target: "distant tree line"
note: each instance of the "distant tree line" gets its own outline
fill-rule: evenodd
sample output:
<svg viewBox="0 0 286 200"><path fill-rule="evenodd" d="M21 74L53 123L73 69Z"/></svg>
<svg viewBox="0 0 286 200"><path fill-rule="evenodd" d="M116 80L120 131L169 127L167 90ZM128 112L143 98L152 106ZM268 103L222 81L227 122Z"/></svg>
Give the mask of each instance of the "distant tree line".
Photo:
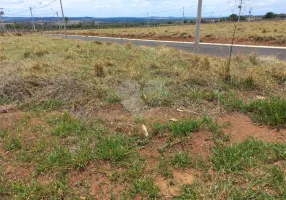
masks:
<svg viewBox="0 0 286 200"><path fill-rule="evenodd" d="M131 27L154 26L158 26L162 24L178 24L182 23L187 24L193 24L197 21L195 19L189 20L180 21L179 19L160 20L150 19L149 24L143 19L138 19L140 20L135 22L136 18L132 19L126 19L120 18L120 22L113 21L112 17L110 22L108 21L98 22L93 20L91 17L90 20L81 21L73 24L71 19L65 17L65 21L68 29L94 29L98 28L102 29L113 28ZM26 21L26 22L9 23L4 26L9 29L13 30L14 28L18 30L25 29L32 29L31 22ZM217 18L212 19L208 18L202 19L202 23L208 23L211 21L215 22L232 21L238 21L239 16L235 14L231 14L229 17ZM42 29L47 30L51 29L55 29L55 30L59 28L56 22L48 21L40 23L36 22L36 29L40 30ZM266 19L286 18L286 14L277 14L273 12L268 12L261 18ZM240 16L240 21L246 21L249 16Z"/></svg>

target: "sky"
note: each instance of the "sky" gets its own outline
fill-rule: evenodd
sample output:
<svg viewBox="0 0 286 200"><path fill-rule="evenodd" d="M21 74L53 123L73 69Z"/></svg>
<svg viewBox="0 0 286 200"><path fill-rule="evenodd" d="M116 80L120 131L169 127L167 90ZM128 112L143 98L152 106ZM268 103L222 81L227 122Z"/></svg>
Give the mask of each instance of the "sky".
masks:
<svg viewBox="0 0 286 200"><path fill-rule="evenodd" d="M167 17L171 16L175 17L179 17L183 16L183 7L185 7L185 17L192 17L196 16L197 10L197 4L198 0L120 0L62 0L65 15L69 17L83 17L87 16L92 17L146 17L148 12L148 16L156 16ZM33 7L33 14L37 17L51 17L55 16L55 11L61 11L60 6L60 0L0 0L0 8L3 8L5 13L4 17L15 17L20 16L25 17L29 17L30 15L29 7ZM286 13L286 0L243 0L242 14L247 15L252 7L252 15L260 15L270 11L277 13ZM203 0L203 17L212 17L228 16L233 13L238 14L238 10L239 0ZM47 5L52 2L53 4Z"/></svg>

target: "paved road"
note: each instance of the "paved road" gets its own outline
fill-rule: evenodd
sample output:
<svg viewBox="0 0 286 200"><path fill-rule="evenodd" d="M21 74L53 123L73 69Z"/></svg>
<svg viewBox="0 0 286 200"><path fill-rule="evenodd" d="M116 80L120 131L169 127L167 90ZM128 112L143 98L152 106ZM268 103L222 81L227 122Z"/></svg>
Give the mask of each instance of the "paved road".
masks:
<svg viewBox="0 0 286 200"><path fill-rule="evenodd" d="M115 42L121 44L131 43L135 45L154 46L158 46L162 45L167 47L174 48L182 50L189 52L193 52L194 46L194 42L181 42L171 41L149 40L134 39L120 38L105 37L89 36L69 35L68 38L73 39L77 39L87 41ZM278 59L286 61L286 47L259 46L245 45L234 45L233 50L233 55L240 53L245 54L256 53L261 56L276 56ZM219 44L201 43L200 48L200 54L204 54L213 56L226 57L229 55L230 48L230 44ZM52 34L46 34L47 36L62 37L62 35Z"/></svg>

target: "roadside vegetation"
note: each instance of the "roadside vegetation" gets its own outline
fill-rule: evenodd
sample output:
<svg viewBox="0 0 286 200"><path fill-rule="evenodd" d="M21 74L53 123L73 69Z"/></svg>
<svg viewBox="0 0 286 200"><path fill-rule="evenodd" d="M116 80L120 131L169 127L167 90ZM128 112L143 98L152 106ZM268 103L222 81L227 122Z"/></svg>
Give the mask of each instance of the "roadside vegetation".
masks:
<svg viewBox="0 0 286 200"><path fill-rule="evenodd" d="M238 24L229 22L225 23L202 24L201 33L201 42L226 43L231 43L234 30L234 25L237 25L235 43L240 44L246 44L271 45L286 46L286 32L285 23L282 19L277 21L248 22L241 22ZM106 29L80 30L68 31L68 34L98 36L121 37L143 39L175 40L178 41L194 41L195 25L181 25L177 26L173 25L172 26L160 27L128 28ZM55 31L54 33L60 33Z"/></svg>
<svg viewBox="0 0 286 200"><path fill-rule="evenodd" d="M36 36L7 36L0 36L0 199L164 199L168 198L185 199L285 199L286 189L286 86L286 63L273 58L261 58L254 54L234 57L231 63L230 82L225 82L225 68L227 61L223 59L196 55L163 47L152 48L96 42L86 42Z"/></svg>

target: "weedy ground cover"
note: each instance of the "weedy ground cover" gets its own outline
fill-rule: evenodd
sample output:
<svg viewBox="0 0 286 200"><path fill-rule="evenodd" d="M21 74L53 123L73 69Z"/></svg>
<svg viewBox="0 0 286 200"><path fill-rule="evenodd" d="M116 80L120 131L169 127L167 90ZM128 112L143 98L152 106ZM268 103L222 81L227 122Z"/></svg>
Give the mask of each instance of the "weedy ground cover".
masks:
<svg viewBox="0 0 286 200"><path fill-rule="evenodd" d="M285 97L286 63L272 58L261 58L255 55L233 57L231 64L231 82L224 82L226 60L212 57L200 56L162 47L151 48L107 43L57 39L38 36L0 36L0 44L0 154L0 199L94 199L163 199L169 197L180 199L247 199L251 198L266 199L284 199L286 191L285 172L286 166ZM240 140L238 133L249 137Z"/></svg>

